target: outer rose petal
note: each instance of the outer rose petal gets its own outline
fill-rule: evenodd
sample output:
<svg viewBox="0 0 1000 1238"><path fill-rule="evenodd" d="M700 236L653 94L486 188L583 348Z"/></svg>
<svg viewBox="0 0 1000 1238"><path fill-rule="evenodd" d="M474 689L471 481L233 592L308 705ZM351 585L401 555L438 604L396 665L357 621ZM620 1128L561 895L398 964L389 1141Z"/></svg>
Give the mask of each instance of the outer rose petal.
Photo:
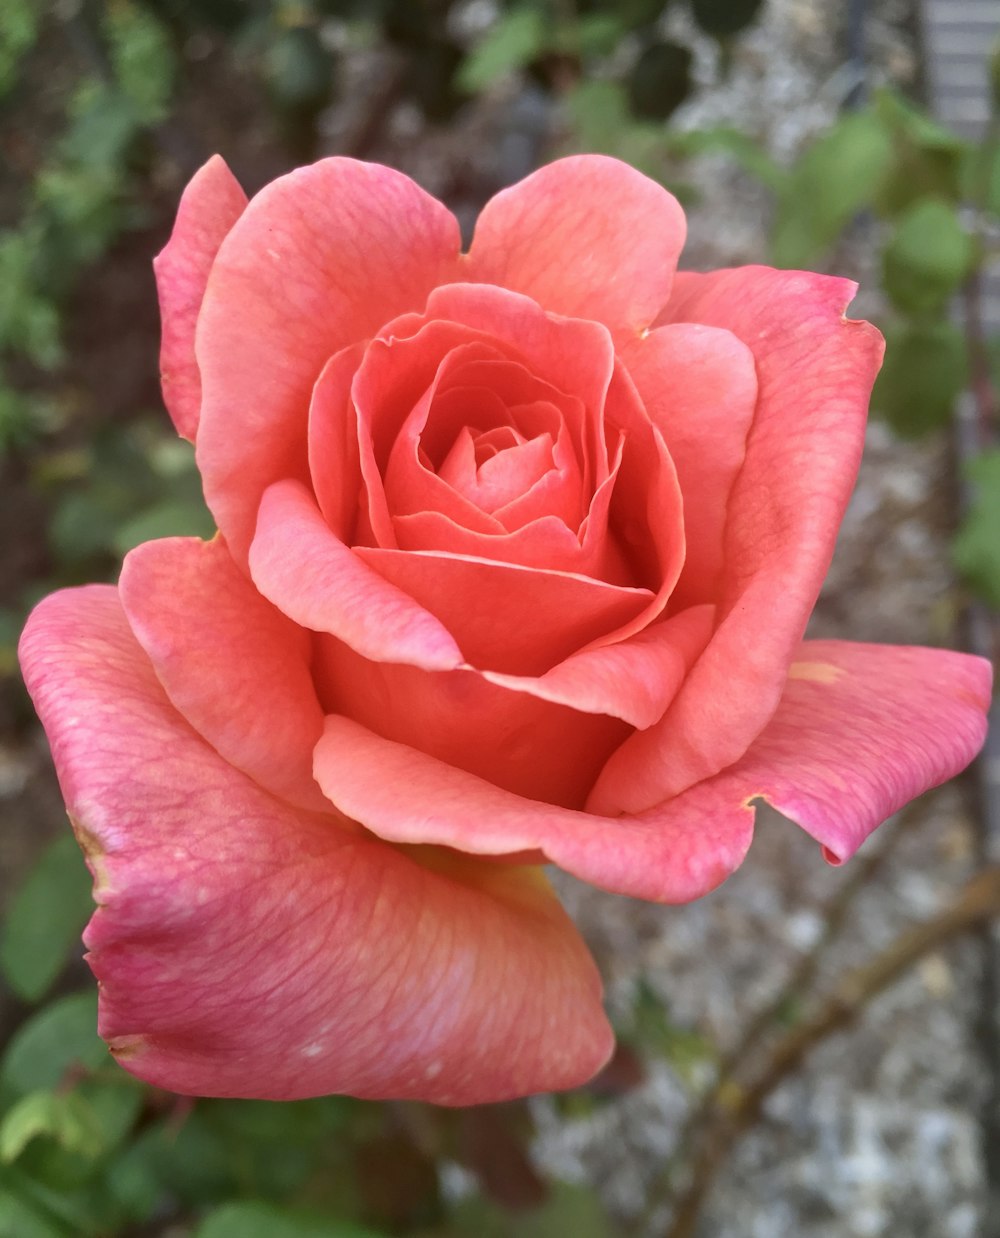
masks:
<svg viewBox="0 0 1000 1238"><path fill-rule="evenodd" d="M468 258L470 279L527 294L553 313L600 321L613 330L636 332L649 326L668 298L677 260L684 243L686 227L683 211L672 194L628 165L601 155L581 155L555 161L495 196L480 213Z"/></svg>
<svg viewBox="0 0 1000 1238"><path fill-rule="evenodd" d="M193 442L197 432L201 399L201 381L194 349L195 329L209 274L220 245L247 205L247 197L221 157L216 154L197 172L183 193L171 237L153 264L158 289L162 324L160 371L164 401L179 434Z"/></svg>
<svg viewBox="0 0 1000 1238"><path fill-rule="evenodd" d="M374 335L387 321L407 311L423 308L430 290L457 277L460 233L452 213L399 172L343 158L331 157L274 181L255 197L219 250L199 318L196 348L204 392L197 454L208 503L237 561L244 562L253 535L259 501L268 484L283 478L307 479L307 411L313 386L328 359L344 347Z"/></svg>
<svg viewBox="0 0 1000 1238"><path fill-rule="evenodd" d="M240 774L197 737L169 704L125 622L112 588L95 587L60 593L43 601L30 620L21 648L26 677L51 741L64 793L96 877L98 908L85 937L101 987L100 1030L125 1068L159 1086L186 1093L287 1099L332 1092L460 1104L479 1103L580 1084L605 1062L613 1039L600 1005L600 980L583 944L538 871L484 865L431 852L425 864L330 818L283 806Z"/></svg>
<svg viewBox="0 0 1000 1238"><path fill-rule="evenodd" d="M754 772L761 784L760 794L777 809L798 822L823 845L828 858L839 863L849 858L876 826L922 792L955 776L973 759L985 740L993 671L986 660L945 650L874 645L837 641L805 641L798 647L778 712L732 774L734 781Z"/></svg>
<svg viewBox="0 0 1000 1238"><path fill-rule="evenodd" d="M317 780L337 807L381 836L396 841L440 843L487 855L537 850L574 875L615 892L669 902L686 901L708 892L739 864L751 840L754 798L764 798L795 818L838 860L847 858L880 822L915 796L955 775L972 759L984 740L991 671L984 660L944 651L830 642L803 643L777 713L740 762L642 815L607 818L522 799L413 750L383 741L347 719L329 717L314 761Z"/></svg>
<svg viewBox="0 0 1000 1238"><path fill-rule="evenodd" d="M194 538L173 538L145 543L126 556L119 585L120 598L135 637L148 655L165 690L179 712L226 760L282 799L313 810L329 810L311 775L312 749L322 730L323 716L310 675L311 637L265 600L234 564L221 537L206 543Z"/></svg>
<svg viewBox="0 0 1000 1238"><path fill-rule="evenodd" d="M805 273L749 267L706 275L680 274L664 320L701 322L729 329L750 347L756 360L759 394L743 467L733 487L728 508L718 629L660 724L629 739L607 763L588 806L598 812L641 811L728 767L745 752L776 709L788 667L826 574L861 456L869 394L883 354L883 338L870 324L842 317L856 287L850 281Z"/></svg>
<svg viewBox="0 0 1000 1238"><path fill-rule="evenodd" d="M623 360L651 419L661 433L676 468L681 491L686 498L684 512L686 555L683 571L670 600L670 609L715 599L724 562L724 537L730 493L745 459L747 437L756 408L757 384L753 352L729 331L692 323L680 323L660 327L622 347Z"/></svg>

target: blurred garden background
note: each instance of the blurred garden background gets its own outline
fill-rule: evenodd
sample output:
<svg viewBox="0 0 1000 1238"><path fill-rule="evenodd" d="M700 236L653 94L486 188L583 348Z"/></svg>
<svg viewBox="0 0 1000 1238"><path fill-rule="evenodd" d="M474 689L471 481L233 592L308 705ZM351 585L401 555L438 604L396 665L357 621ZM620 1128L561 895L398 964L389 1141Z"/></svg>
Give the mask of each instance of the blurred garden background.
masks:
<svg viewBox="0 0 1000 1238"><path fill-rule="evenodd" d="M686 909L645 906L560 880L559 888L600 962L621 1047L605 1073L578 1093L460 1112L331 1098L292 1104L186 1100L142 1086L117 1069L94 1034L96 997L78 939L90 911L89 877L70 834L44 741L18 676L14 647L28 608L53 587L115 578L123 552L164 534L212 534L188 445L174 436L157 389L158 315L150 260L166 241L182 186L211 153L221 152L249 194L295 165L335 152L398 166L456 210L467 236L491 194L561 153L601 150L632 162L682 198L692 227L682 266L705 269L758 261L837 272L862 282L852 313L878 322L890 340L858 486L811 634L957 647L996 658L1000 578L1000 100L1000 7L990 0L147 0L2 0L0 12L0 899L0 1238L150 1235L165 1238L377 1238L381 1235L774 1238L786 1235L960 1238L1000 1235L1000 949L988 924L997 886L965 885L1000 856L997 738L978 770L922 800L877 834L852 864L835 871L793 826L765 812L747 865L711 897Z"/></svg>

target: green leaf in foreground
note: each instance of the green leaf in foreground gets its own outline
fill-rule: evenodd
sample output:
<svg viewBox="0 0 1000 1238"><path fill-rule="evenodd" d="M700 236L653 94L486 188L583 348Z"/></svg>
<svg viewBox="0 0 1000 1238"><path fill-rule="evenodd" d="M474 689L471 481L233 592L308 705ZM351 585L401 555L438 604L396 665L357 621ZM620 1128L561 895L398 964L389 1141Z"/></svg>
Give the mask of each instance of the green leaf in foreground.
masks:
<svg viewBox="0 0 1000 1238"><path fill-rule="evenodd" d="M223 1205L206 1216L195 1232L194 1238L381 1238L374 1231L319 1213L285 1209L258 1202L240 1202Z"/></svg>
<svg viewBox="0 0 1000 1238"><path fill-rule="evenodd" d="M57 1087L72 1066L89 1072L111 1062L107 1049L96 1033L97 1007L96 994L88 991L67 996L43 1008L19 1028L11 1040L0 1064L0 1091L20 1097L34 1090Z"/></svg>
<svg viewBox="0 0 1000 1238"><path fill-rule="evenodd" d="M73 1092L57 1092L41 1089L24 1096L9 1109L0 1123L0 1162L10 1163L17 1159L32 1140L40 1136L48 1136L68 1151L96 1159L104 1150L103 1132L95 1112L83 1097Z"/></svg>
<svg viewBox="0 0 1000 1238"><path fill-rule="evenodd" d="M916 324L888 331L885 362L876 382L872 397L872 407L903 437L918 437L948 424L955 400L965 384L967 375L967 352L964 339L959 329L948 321L927 324Z"/></svg>
<svg viewBox="0 0 1000 1238"><path fill-rule="evenodd" d="M81 933L92 911L91 879L74 838L68 831L46 850L14 898L0 932L0 967L10 987L24 1000L34 1002L44 996L61 971L74 947L78 947Z"/></svg>
<svg viewBox="0 0 1000 1238"><path fill-rule="evenodd" d="M984 453L970 462L967 473L975 488L972 505L956 537L953 547L953 557L959 570L976 592L994 607L1000 608L1000 450L995 449Z"/></svg>

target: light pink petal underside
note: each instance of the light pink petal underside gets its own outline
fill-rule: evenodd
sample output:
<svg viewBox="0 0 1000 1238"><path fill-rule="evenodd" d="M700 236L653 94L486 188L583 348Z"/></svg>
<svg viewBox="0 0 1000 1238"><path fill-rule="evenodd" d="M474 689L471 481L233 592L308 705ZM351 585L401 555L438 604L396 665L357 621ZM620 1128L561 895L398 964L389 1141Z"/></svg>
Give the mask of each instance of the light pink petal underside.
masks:
<svg viewBox="0 0 1000 1238"><path fill-rule="evenodd" d="M700 322L734 332L754 353L758 383L758 401L742 467L730 494L724 540L724 563L717 630L660 724L629 739L607 764L588 806L608 814L646 809L725 769L744 753L776 709L788 667L825 576L861 456L869 395L883 352L883 338L870 324L846 319L843 313L856 287L849 281L805 273L748 267L705 275L679 274L665 319Z"/></svg>
<svg viewBox="0 0 1000 1238"><path fill-rule="evenodd" d="M555 161L492 198L479 216L468 259L470 279L527 294L550 312L602 322L614 331L637 332L647 327L666 303L686 230L684 213L674 197L656 183L622 162L602 155L579 155Z"/></svg>
<svg viewBox="0 0 1000 1238"><path fill-rule="evenodd" d="M221 536L207 543L193 538L171 538L145 543L127 555L119 583L120 598L134 635L144 649L172 703L202 737L229 762L282 799L318 811L327 806L311 774L312 749L322 730L323 717L310 674L311 637L263 598L233 562Z"/></svg>
<svg viewBox="0 0 1000 1238"><path fill-rule="evenodd" d="M21 651L27 681L51 741L64 795L94 873L98 909L84 935L100 984L100 1030L123 1067L158 1086L183 1093L288 1099L334 1092L458 1104L482 1103L580 1084L604 1064L612 1035L600 1007L600 980L581 940L537 870L483 864L434 851L406 854L333 818L290 809L256 786L199 739L169 704L127 625L111 587L93 587L48 597L29 620Z"/></svg>
<svg viewBox="0 0 1000 1238"><path fill-rule="evenodd" d="M197 433L201 400L201 381L194 350L195 330L209 275L219 247L247 205L247 197L221 157L216 154L195 174L182 196L171 238L153 263L159 297L162 326L160 369L164 401L179 434L194 443Z"/></svg>

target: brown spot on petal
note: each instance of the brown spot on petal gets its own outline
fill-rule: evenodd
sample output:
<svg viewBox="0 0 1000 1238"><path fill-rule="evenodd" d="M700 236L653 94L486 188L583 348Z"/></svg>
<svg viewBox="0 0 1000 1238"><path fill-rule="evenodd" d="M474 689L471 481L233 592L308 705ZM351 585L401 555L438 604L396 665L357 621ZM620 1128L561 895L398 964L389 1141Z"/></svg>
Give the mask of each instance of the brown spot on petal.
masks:
<svg viewBox="0 0 1000 1238"><path fill-rule="evenodd" d="M92 896L95 902L100 905L106 902L111 885L105 861L105 850L98 838L69 813L68 813L71 826L79 846L83 852L89 868L94 878Z"/></svg>
<svg viewBox="0 0 1000 1238"><path fill-rule="evenodd" d="M846 672L842 668L830 663L820 662L798 662L791 665L788 674L788 678L826 684L836 683Z"/></svg>
<svg viewBox="0 0 1000 1238"><path fill-rule="evenodd" d="M139 1034L120 1036L107 1043L111 1053L119 1062L131 1060L146 1051L149 1046L147 1037Z"/></svg>

